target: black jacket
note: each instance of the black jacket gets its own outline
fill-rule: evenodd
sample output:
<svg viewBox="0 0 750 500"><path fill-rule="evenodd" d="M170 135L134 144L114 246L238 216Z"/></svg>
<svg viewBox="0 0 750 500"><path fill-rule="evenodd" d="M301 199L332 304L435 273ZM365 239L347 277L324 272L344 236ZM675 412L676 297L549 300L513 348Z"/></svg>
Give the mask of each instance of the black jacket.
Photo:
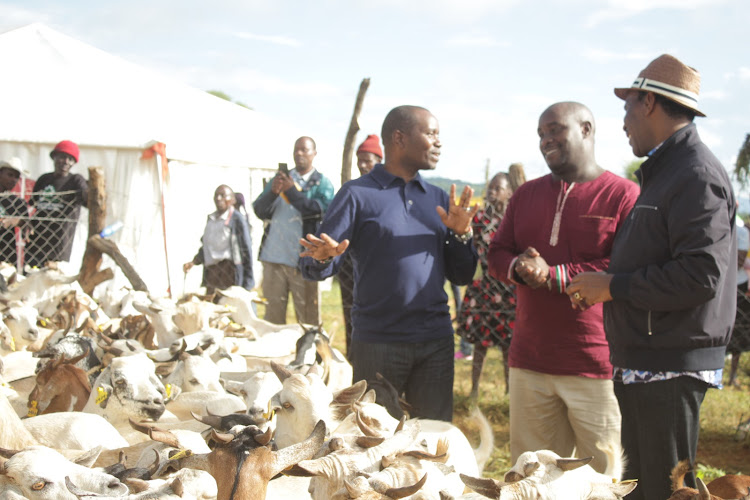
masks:
<svg viewBox="0 0 750 500"><path fill-rule="evenodd" d="M735 198L726 170L700 139L693 123L673 134L637 171L641 186L641 193L634 207L615 237L608 273L615 274L609 288L614 301L604 303L604 324L610 346L612 364L618 367L652 371L696 371L723 368L725 349L731 334L736 308L736 281Z"/></svg>

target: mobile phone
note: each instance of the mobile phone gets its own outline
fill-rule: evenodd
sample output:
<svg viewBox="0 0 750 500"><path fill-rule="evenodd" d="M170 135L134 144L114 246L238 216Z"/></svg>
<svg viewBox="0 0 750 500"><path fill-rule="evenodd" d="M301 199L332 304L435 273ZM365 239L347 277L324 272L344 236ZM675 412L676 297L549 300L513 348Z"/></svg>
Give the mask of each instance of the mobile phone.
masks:
<svg viewBox="0 0 750 500"><path fill-rule="evenodd" d="M287 163L279 163L278 166L278 170L284 174L287 175L289 174L289 171Z"/></svg>

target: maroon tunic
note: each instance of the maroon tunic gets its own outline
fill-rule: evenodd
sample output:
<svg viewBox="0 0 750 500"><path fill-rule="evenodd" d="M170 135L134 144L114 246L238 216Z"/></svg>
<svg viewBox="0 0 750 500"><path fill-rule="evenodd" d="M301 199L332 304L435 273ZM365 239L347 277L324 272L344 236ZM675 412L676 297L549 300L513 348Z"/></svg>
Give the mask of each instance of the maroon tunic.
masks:
<svg viewBox="0 0 750 500"><path fill-rule="evenodd" d="M531 246L538 250L549 265L554 288L551 292L545 287L535 290L521 283L516 287L517 309L509 360L509 366L550 374L584 376L594 378L609 378L612 374L608 347L602 323L602 305L598 304L585 311L573 310L568 296L562 293L570 279L581 272L607 270L614 234L630 211L640 191L635 183L606 171L595 180L572 186L549 175L525 183L514 193L500 227L491 241L488 260L491 274L506 282L513 282L512 271L516 257ZM556 211L560 213L558 231L553 230Z"/></svg>

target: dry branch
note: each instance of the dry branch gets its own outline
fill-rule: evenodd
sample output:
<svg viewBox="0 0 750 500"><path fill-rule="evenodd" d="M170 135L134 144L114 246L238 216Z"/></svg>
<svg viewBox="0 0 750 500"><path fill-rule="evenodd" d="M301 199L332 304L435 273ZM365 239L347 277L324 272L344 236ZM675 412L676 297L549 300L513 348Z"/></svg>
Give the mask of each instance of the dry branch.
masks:
<svg viewBox="0 0 750 500"><path fill-rule="evenodd" d="M341 181L342 185L351 179L351 168L355 141L357 133L360 129L358 121L362 108L365 95L370 83L370 78L365 78L361 82L349 128L346 137L344 147L342 160Z"/></svg>

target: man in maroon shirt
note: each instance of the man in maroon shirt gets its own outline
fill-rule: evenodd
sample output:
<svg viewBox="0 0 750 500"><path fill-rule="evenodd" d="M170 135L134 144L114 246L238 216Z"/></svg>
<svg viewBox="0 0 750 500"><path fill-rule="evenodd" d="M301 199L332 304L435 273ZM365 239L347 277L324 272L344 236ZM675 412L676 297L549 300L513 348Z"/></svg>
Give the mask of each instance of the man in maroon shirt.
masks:
<svg viewBox="0 0 750 500"><path fill-rule="evenodd" d="M517 301L516 320L509 356L510 374L510 434L512 462L524 451L549 449L563 456L595 456L591 466L603 473L607 464L606 455L600 446L610 443L620 446L620 412L613 391L608 347L603 328L601 306L594 306L584 311L573 309L565 290L571 278L581 272L606 270L615 233L633 206L638 193L638 185L605 170L596 163L594 152L595 122L589 109L580 103L562 102L548 107L539 118L539 146L551 173L521 185L510 201L505 216L491 243L488 259L490 273L495 278L516 284Z"/></svg>

